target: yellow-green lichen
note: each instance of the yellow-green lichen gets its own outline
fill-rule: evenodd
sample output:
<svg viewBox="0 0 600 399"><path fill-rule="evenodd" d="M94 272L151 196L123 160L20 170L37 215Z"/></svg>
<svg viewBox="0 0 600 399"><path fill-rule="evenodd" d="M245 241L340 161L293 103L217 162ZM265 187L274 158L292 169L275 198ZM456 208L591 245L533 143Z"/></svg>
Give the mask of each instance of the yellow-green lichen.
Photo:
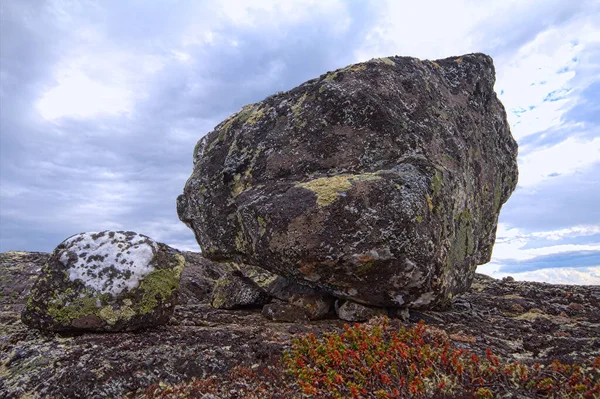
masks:
<svg viewBox="0 0 600 399"><path fill-rule="evenodd" d="M469 210L465 209L459 214L455 216L455 220L457 221L458 227L455 234L454 244L450 251L450 255L448 259L451 265L454 264L461 264L467 256L473 254L475 249L475 241L472 229L472 216Z"/></svg>
<svg viewBox="0 0 600 399"><path fill-rule="evenodd" d="M354 182L378 180L382 177L374 173L363 173L365 174L349 175L339 175L328 177L318 178L304 183L300 183L295 186L300 187L310 190L315 193L317 197L317 202L318 206L326 206L331 204L337 200L340 196L340 194L351 189Z"/></svg>
<svg viewBox="0 0 600 399"><path fill-rule="evenodd" d="M392 66L394 66L396 65L394 61L388 57L383 57L385 58L377 58L372 60L374 61L378 61L385 64Z"/></svg>
<svg viewBox="0 0 600 399"><path fill-rule="evenodd" d="M433 212L434 208L432 199L427 193L425 197L427 205L430 212Z"/></svg>
<svg viewBox="0 0 600 399"><path fill-rule="evenodd" d="M98 312L98 316L103 320L110 325L114 325L119 321L128 321L137 314L131 306L133 302L129 299L125 299L124 304L121 308L115 309L110 305L105 306Z"/></svg>
<svg viewBox="0 0 600 399"><path fill-rule="evenodd" d="M369 272L374 266L375 264L376 263L372 261L360 265L357 269L357 272L362 274L365 273Z"/></svg>
<svg viewBox="0 0 600 399"><path fill-rule="evenodd" d="M213 296L211 300L211 305L215 308L220 308L228 301L222 289L224 287L231 283L231 280L226 277L221 277L223 278L218 279L215 284L213 288Z"/></svg>
<svg viewBox="0 0 600 399"><path fill-rule="evenodd" d="M329 73L325 76L324 81L330 83L334 81L340 73L347 72L358 72L366 70L367 66L363 63L358 63L360 64L354 64L337 70ZM392 63L394 62L390 60ZM321 92L321 88L319 91Z"/></svg>
<svg viewBox="0 0 600 399"><path fill-rule="evenodd" d="M159 304L159 300L162 302L170 299L174 291L179 288L180 279L185 263L185 259L182 255L176 254L177 264L172 268L158 269L146 275L140 283L139 289L143 292L142 301L135 306L136 313L143 315L144 314L152 313Z"/></svg>
<svg viewBox="0 0 600 399"><path fill-rule="evenodd" d="M247 242L245 233L244 229L243 218L240 212L235 212L235 217L236 215L238 227L235 240L235 246L237 250L241 252L245 252L245 250L247 247Z"/></svg>
<svg viewBox="0 0 600 399"><path fill-rule="evenodd" d="M496 184L494 188L494 196L493 203L494 209L497 213L499 211L501 206L502 188L502 180L500 175L496 179Z"/></svg>
<svg viewBox="0 0 600 399"><path fill-rule="evenodd" d="M303 93L298 100L291 108L292 112L294 116L294 124L299 127L305 127L307 123L307 122L301 115L304 108L304 104L306 100L308 97L307 93Z"/></svg>
<svg viewBox="0 0 600 399"><path fill-rule="evenodd" d="M265 232L266 234L266 229L267 223L265 219L259 216L257 219L257 221L259 225L259 233L260 237L264 236Z"/></svg>
<svg viewBox="0 0 600 399"><path fill-rule="evenodd" d="M97 313L102 302L99 298L93 296L88 294L82 297L79 297L66 303L66 298L70 296L70 293L66 292L67 293L55 295L48 303L46 312L52 319L61 324L65 325L69 325L71 321L81 317Z"/></svg>

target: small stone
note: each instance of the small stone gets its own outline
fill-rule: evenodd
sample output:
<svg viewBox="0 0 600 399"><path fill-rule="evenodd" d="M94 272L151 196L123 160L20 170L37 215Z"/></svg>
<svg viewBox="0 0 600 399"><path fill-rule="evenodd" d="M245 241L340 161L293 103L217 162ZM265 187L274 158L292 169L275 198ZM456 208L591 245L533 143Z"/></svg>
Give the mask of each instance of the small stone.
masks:
<svg viewBox="0 0 600 399"><path fill-rule="evenodd" d="M410 314L408 309L406 308L392 308L388 309L388 315L390 318L394 318L399 319L405 322L407 322L409 319Z"/></svg>
<svg viewBox="0 0 600 399"><path fill-rule="evenodd" d="M585 309L585 307L581 304L573 302L568 305L568 309L575 311L581 311Z"/></svg>
<svg viewBox="0 0 600 399"><path fill-rule="evenodd" d="M505 283L508 282L513 282L515 281L514 277L510 276L505 276L507 277L503 277L501 281Z"/></svg>
<svg viewBox="0 0 600 399"><path fill-rule="evenodd" d="M43 268L31 291L26 307L21 316L23 323L31 327L47 330L58 331L82 330L87 331L127 331L156 326L168 322L177 300L181 273L186 260L174 249L135 232L115 231L104 231L99 233L80 233L65 240L56 248Z"/></svg>
<svg viewBox="0 0 600 399"><path fill-rule="evenodd" d="M525 308L521 305L517 303L514 303L510 305L511 312L512 311L516 313L521 313L525 312Z"/></svg>
<svg viewBox="0 0 600 399"><path fill-rule="evenodd" d="M290 304L290 303L275 302L266 305L263 307L262 312L263 316L270 320L277 322L289 322L308 321L309 319L307 312L301 307Z"/></svg>
<svg viewBox="0 0 600 399"><path fill-rule="evenodd" d="M380 315L386 315L387 311L382 308L378 308L364 305L351 301L345 301L341 306L337 307L337 314L340 319L347 321L358 321L356 322L366 321L373 317Z"/></svg>
<svg viewBox="0 0 600 399"><path fill-rule="evenodd" d="M317 290L305 285L297 283L289 279L279 276L272 281L266 289L267 293L276 298L283 301L288 301L292 295L299 294L307 294L317 296L321 296L326 295L323 291Z"/></svg>
<svg viewBox="0 0 600 399"><path fill-rule="evenodd" d="M290 297L289 302L292 305L297 306L303 309L310 320L315 320L323 318L328 314L331 309L331 305L333 304L333 298L329 296L323 296L307 294L295 294Z"/></svg>
<svg viewBox="0 0 600 399"><path fill-rule="evenodd" d="M239 271L235 271L227 274L216 282L212 293L211 304L214 308L223 309L232 309L248 307L259 307L269 302L270 296L250 278L245 276Z"/></svg>

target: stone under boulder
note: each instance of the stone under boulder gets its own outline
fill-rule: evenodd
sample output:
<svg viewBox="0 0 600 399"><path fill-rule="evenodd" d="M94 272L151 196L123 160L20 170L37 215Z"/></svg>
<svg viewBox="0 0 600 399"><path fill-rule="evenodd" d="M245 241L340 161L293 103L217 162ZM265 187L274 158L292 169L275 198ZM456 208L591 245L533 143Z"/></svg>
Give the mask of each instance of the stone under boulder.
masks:
<svg viewBox="0 0 600 399"><path fill-rule="evenodd" d="M211 297L211 304L214 308L223 309L234 309L248 307L259 307L266 304L270 301L270 296L254 281L248 277L244 276L241 271L238 270L227 274L218 280L215 285Z"/></svg>
<svg viewBox="0 0 600 399"><path fill-rule="evenodd" d="M510 133L505 111L494 91L495 73L492 58L481 53L430 61L401 56L376 59L327 73L287 92L276 94L258 103L245 106L199 141L194 151L194 170L177 202L179 218L193 230L205 256L216 261L228 260L259 266L286 278L326 291L333 296L372 306L423 309L448 305L454 295L469 289L477 265L490 261L500 208L514 190L517 180L517 145Z"/></svg>
<svg viewBox="0 0 600 399"><path fill-rule="evenodd" d="M68 238L57 247L42 268L40 274L31 291L26 307L22 313L22 321L30 327L56 331L84 330L93 331L124 331L156 326L168 322L176 303L181 274L186 260L177 251L148 237L133 232L113 231L105 231L98 233L81 233Z"/></svg>

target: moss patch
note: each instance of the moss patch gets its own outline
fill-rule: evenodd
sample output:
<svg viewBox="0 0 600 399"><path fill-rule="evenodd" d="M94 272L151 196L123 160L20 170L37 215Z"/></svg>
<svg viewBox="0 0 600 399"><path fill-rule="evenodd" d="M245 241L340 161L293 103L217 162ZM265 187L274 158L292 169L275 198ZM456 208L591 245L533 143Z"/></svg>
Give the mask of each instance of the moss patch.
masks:
<svg viewBox="0 0 600 399"><path fill-rule="evenodd" d="M366 174L348 175L339 175L315 179L305 183L300 183L295 186L300 187L310 190L317 195L317 202L318 206L326 206L331 204L339 198L340 194L351 189L354 182L379 180L382 177L374 173L364 173Z"/></svg>
<svg viewBox="0 0 600 399"><path fill-rule="evenodd" d="M436 197L440 195L441 194L441 190L443 177L443 173L439 171L436 171L435 175L433 176L431 184L431 188L433 193L433 196Z"/></svg>
<svg viewBox="0 0 600 399"><path fill-rule="evenodd" d="M374 61L379 62L392 66L396 66L395 62L391 59L388 57L384 57L386 58L376 58L371 61Z"/></svg>
<svg viewBox="0 0 600 399"><path fill-rule="evenodd" d="M143 293L142 301L136 305L136 313L143 315L153 312L159 303L158 301L164 301L169 300L174 290L179 288L181 273L185 264L185 258L177 253L176 257L178 262L173 269L158 269L148 274L141 282L139 288Z"/></svg>

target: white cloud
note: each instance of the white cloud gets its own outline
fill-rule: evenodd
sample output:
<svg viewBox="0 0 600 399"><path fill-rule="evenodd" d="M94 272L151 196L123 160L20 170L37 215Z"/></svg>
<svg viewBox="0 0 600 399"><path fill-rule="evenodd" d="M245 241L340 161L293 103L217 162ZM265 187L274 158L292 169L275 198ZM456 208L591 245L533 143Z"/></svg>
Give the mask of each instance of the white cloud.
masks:
<svg viewBox="0 0 600 399"><path fill-rule="evenodd" d="M598 78L597 73L590 73L590 67L598 69L598 65L590 65L590 61L584 56L589 47L600 44L600 25L591 21L591 15L573 21L569 24L553 27L538 34L534 40L524 45L503 64L497 68L497 78L496 89L507 110L513 134L518 141L523 138L563 124L565 115L577 102L581 101L580 94L581 89L587 87L593 80ZM584 76L577 76L581 71Z"/></svg>
<svg viewBox="0 0 600 399"><path fill-rule="evenodd" d="M104 85L91 79L82 72L75 72L59 78L58 85L45 92L37 104L38 110L43 117L49 120L53 120L68 116L80 118L88 118L100 115L117 115L131 112L133 100L133 93L129 90L120 87Z"/></svg>
<svg viewBox="0 0 600 399"><path fill-rule="evenodd" d="M524 187L534 186L554 176L561 175L567 175L575 173L600 162L600 136L591 140L587 140L570 137L564 141L553 146L544 148L531 152L519 158L519 186Z"/></svg>
<svg viewBox="0 0 600 399"><path fill-rule="evenodd" d="M478 267L477 272L482 273L497 278L502 278L507 276L511 276L519 281L527 281L544 282L554 284L598 285L600 285L600 266L581 268L573 269L575 268L546 269L517 273L503 273L499 271L501 265L491 263Z"/></svg>
<svg viewBox="0 0 600 399"><path fill-rule="evenodd" d="M543 238L557 241L564 238L569 238L589 236L600 233L600 225L580 226L575 226L571 228L552 231L544 231L528 233L524 233L521 229L515 227L511 227L503 223L499 223L497 233L497 238L493 250L492 261L495 263L502 263L502 260L523 260L532 259L539 256L578 251L600 251L600 243L594 244L563 244L551 245L538 248L524 248L529 242L537 238Z"/></svg>

